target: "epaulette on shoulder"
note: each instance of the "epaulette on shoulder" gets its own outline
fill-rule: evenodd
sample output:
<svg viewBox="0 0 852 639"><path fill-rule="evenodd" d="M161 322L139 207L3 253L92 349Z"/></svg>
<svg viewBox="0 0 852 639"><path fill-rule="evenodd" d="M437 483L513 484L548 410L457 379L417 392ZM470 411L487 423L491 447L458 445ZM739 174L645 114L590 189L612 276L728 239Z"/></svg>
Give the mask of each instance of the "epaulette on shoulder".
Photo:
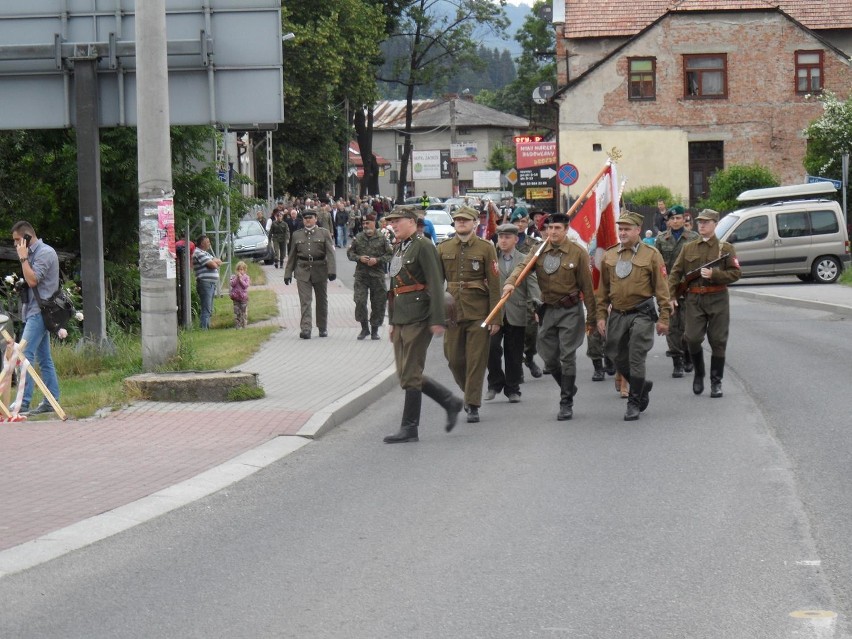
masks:
<svg viewBox="0 0 852 639"><path fill-rule="evenodd" d="M616 243L610 246L605 249L607 251L616 247L619 246L619 243Z"/></svg>

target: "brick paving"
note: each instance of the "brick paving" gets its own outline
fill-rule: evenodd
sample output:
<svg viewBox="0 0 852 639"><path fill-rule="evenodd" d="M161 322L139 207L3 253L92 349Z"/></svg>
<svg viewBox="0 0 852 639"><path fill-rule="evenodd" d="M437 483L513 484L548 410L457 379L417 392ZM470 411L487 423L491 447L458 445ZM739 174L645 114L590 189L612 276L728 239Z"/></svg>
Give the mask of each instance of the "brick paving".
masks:
<svg viewBox="0 0 852 639"><path fill-rule="evenodd" d="M315 327L312 340L299 340L299 306L296 285L284 286L282 270L265 267L270 287L278 295L280 316L265 323L282 327L254 356L237 368L257 373L266 394L265 399L235 403L167 403L140 401L104 417L73 421L38 421L0 425L0 551L31 541L61 528L130 503L195 476L279 436L292 437L317 413L381 375L394 363L384 326L381 342L354 340L361 327L355 325L352 292L337 281L329 283L329 338L319 338Z"/></svg>

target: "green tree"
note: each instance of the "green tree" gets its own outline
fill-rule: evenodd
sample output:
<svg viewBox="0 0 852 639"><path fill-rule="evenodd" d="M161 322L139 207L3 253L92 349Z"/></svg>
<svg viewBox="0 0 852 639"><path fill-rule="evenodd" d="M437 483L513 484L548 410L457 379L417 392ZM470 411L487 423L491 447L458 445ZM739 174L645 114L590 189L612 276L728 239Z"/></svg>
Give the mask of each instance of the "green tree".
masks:
<svg viewBox="0 0 852 639"><path fill-rule="evenodd" d="M406 104L403 138L403 150L400 162L400 176L407 175L411 152L411 136L415 95L424 88L439 86L445 83L448 77L463 67L481 68L481 62L477 56L478 48L473 38L476 29L504 30L507 21L501 5L488 0L455 0L455 15L446 16L439 11L444 7L439 0L409 0L403 4L398 27L391 36L390 40L400 40L406 44L398 49L400 56L390 61L390 74L379 79L404 88ZM406 180L401 178L398 183L397 200L403 199Z"/></svg>
<svg viewBox="0 0 852 639"><path fill-rule="evenodd" d="M807 173L842 181L842 155L852 153L852 96L843 102L836 94L827 91L817 97L823 107L823 114L803 130L808 142L803 164ZM852 192L848 192L847 197L852 196Z"/></svg>
<svg viewBox="0 0 852 639"><path fill-rule="evenodd" d="M532 94L535 88L545 82L555 83L556 68L552 58L555 47L555 38L552 25L539 17L541 9L548 4L545 0L539 0L531 9L515 39L521 44L522 52L517 61L515 78L503 88L493 91L483 91L477 97L477 101L498 110L523 117L529 116L532 104Z"/></svg>
<svg viewBox="0 0 852 639"><path fill-rule="evenodd" d="M780 182L767 168L756 164L750 165L735 165L716 172L710 179L708 197L698 202L698 208L709 208L721 212L729 212L739 207L736 197L745 190L778 186Z"/></svg>

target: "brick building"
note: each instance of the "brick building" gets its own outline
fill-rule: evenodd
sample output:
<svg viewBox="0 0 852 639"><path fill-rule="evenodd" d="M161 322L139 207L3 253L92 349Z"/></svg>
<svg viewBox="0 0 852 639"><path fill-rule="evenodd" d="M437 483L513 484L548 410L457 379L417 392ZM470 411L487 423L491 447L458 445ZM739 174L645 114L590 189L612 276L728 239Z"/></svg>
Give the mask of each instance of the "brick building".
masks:
<svg viewBox="0 0 852 639"><path fill-rule="evenodd" d="M846 98L852 79L849 53L852 49L852 0L835 0L831 2L740 0L693 0L626 3L615 0L566 0L564 24L557 24L557 44L560 162L570 162L580 168L580 179L571 192L576 194L606 161L606 152L616 146L621 152L620 173L628 178L627 189L662 183L691 204L707 192L707 180L717 169L736 164L758 163L769 168L784 184L804 181L802 161L807 143L801 131L823 112L820 104L806 96L828 89Z"/></svg>

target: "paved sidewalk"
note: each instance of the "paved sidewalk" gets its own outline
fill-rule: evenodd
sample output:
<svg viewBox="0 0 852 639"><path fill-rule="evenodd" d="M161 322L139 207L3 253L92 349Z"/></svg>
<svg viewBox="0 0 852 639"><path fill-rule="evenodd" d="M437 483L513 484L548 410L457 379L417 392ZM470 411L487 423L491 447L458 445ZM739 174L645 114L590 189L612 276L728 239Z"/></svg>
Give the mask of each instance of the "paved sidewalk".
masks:
<svg viewBox="0 0 852 639"><path fill-rule="evenodd" d="M338 281L329 284L329 338L298 339L299 304L295 285L283 286L283 271L266 267L270 287L277 292L282 315L274 321L283 328L240 369L259 373L267 398L243 403L171 403L139 402L100 419L0 424L0 576L20 571L124 530L221 489L309 443L315 437L356 415L364 406L396 386L392 353L383 327L381 341L357 341L352 293ZM852 286L803 284L781 278L743 280L732 288L732 295L818 309L852 317Z"/></svg>
<svg viewBox="0 0 852 639"><path fill-rule="evenodd" d="M265 399L234 403L166 403L142 401L102 418L63 422L56 420L0 425L0 552L0 563L0 577L58 555L156 515L187 502L213 492L289 453L358 413L363 407L395 386L392 353L384 326L381 341L354 339L361 328L355 324L353 294L338 281L329 283L329 337L320 339L316 327L311 340L299 339L299 302L295 284L284 287L282 270L265 267L270 287L278 294L281 314L274 322L282 327L240 370L257 372L266 394ZM123 523L88 519L124 506ZM177 485L185 498L144 499ZM249 460L232 468L219 466L247 454ZM62 528L90 520L69 533ZM224 471L214 478L209 475L217 467ZM207 472L200 482L191 479ZM135 514L127 505L138 504Z"/></svg>

